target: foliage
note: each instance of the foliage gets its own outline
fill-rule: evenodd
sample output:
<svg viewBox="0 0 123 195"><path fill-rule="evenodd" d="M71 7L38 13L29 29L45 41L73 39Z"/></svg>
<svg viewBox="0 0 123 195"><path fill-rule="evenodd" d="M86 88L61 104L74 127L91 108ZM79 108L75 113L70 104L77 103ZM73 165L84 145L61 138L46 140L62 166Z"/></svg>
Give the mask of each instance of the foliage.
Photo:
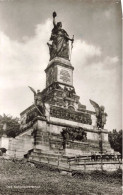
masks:
<svg viewBox="0 0 123 195"><path fill-rule="evenodd" d="M70 127L66 127L66 129L65 127L61 133L63 140L63 149L67 148L66 147L67 140L68 141L70 140L75 141L86 141L87 139L87 134L83 128L76 128Z"/></svg>
<svg viewBox="0 0 123 195"><path fill-rule="evenodd" d="M2 117L0 114L0 138L4 133L5 135L6 133L7 137L13 137L13 138L18 135L21 131L20 130L19 118L15 117L15 118L11 116L5 115L5 113Z"/></svg>
<svg viewBox="0 0 123 195"><path fill-rule="evenodd" d="M122 136L123 130L118 131L115 129L114 128L112 132L109 132L109 141L111 146L115 151L120 152L121 155L122 153Z"/></svg>

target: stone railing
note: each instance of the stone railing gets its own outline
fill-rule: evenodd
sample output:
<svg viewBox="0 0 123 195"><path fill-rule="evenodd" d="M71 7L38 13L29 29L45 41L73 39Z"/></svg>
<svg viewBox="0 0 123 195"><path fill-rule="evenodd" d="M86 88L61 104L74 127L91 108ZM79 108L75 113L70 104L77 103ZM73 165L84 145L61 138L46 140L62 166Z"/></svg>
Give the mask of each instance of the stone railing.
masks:
<svg viewBox="0 0 123 195"><path fill-rule="evenodd" d="M100 162L104 161L104 162L108 161L106 162L113 161L117 161L121 162L122 160L122 156L120 155L106 154L101 154L103 155L99 154L91 154L93 155L78 156L72 157L68 157L68 162L86 162L84 161L88 162L86 161L91 162L89 161L94 162Z"/></svg>

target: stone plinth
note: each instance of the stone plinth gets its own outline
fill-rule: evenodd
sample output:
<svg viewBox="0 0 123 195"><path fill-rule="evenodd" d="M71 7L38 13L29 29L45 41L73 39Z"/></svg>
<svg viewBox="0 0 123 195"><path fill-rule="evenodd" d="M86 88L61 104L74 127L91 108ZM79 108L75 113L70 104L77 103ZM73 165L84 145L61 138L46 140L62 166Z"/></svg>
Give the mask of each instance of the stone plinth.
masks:
<svg viewBox="0 0 123 195"><path fill-rule="evenodd" d="M69 86L73 86L73 69L74 69L71 64L69 60L66 60L62 58L57 57L55 58L49 62L48 66L45 70L46 74L46 87L47 87L53 83L56 82L63 84L65 84Z"/></svg>
<svg viewBox="0 0 123 195"><path fill-rule="evenodd" d="M100 151L99 141L100 139L100 134L99 130L94 130L91 125L86 125L82 126L81 123L75 123L77 122L72 123L68 121L63 121L62 119L56 120L55 119L55 123L52 117L50 120L45 119L40 117L40 118L35 119L34 124L33 122L33 127L35 134L34 136L35 148L40 149L45 152L50 152L55 154L59 154L62 152L67 155L69 156L82 155L86 154L91 155L91 153L95 152L99 153ZM83 127L83 129L86 134L86 140L80 141L68 139L66 142L66 145L64 149L63 145L63 141L64 142L62 134L63 129L68 128L78 128ZM108 151L111 149L108 141L108 133L105 129L101 131L102 140L103 152Z"/></svg>

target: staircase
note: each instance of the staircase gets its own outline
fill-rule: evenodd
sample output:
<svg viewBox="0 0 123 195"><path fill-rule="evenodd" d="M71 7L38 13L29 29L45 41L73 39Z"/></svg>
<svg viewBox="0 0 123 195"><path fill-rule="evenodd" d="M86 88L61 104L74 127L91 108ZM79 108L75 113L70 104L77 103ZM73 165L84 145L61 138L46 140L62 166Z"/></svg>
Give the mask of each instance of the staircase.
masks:
<svg viewBox="0 0 123 195"><path fill-rule="evenodd" d="M120 154L118 159L113 158L116 156L112 155L111 159L107 159L105 155L102 156L102 159L101 158L100 159L101 155L96 155L99 157L97 158L91 158L95 155L85 155L87 154L80 156L68 156L63 153L63 151L61 152L56 152L56 153L52 151L44 151L36 148L30 153L28 161L37 164L43 164L57 168L60 170L71 171L76 171L78 170L83 171L102 170L113 171L119 169L117 168L122 168L121 156Z"/></svg>
<svg viewBox="0 0 123 195"><path fill-rule="evenodd" d="M55 165L53 166L58 167L62 169L69 169L69 165L68 158L63 152L58 152L60 153L56 152L56 153L52 151L44 151L40 149L37 149L35 148L30 155L28 161L31 162L35 162L44 163L50 165Z"/></svg>

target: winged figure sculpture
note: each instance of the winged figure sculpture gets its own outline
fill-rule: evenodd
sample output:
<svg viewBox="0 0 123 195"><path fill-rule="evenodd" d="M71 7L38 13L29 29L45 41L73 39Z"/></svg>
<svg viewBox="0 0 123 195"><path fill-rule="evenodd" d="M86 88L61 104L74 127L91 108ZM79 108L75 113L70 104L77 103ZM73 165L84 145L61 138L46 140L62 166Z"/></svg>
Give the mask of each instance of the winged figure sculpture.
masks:
<svg viewBox="0 0 123 195"><path fill-rule="evenodd" d="M34 95L38 94L36 92L32 87L28 86L30 89L34 94Z"/></svg>
<svg viewBox="0 0 123 195"><path fill-rule="evenodd" d="M39 89L38 91L37 89L37 94L36 92L32 87L28 86L30 89L34 94L34 104L35 106L42 116L45 114L45 106L43 101L42 100L42 96Z"/></svg>
<svg viewBox="0 0 123 195"><path fill-rule="evenodd" d="M90 100L90 102L93 106L95 110L96 114L97 122L97 127L98 129L101 128L103 129L105 124L106 124L106 117L108 116L107 113L104 112L105 109L104 106L100 106L95 102L92 100Z"/></svg>

